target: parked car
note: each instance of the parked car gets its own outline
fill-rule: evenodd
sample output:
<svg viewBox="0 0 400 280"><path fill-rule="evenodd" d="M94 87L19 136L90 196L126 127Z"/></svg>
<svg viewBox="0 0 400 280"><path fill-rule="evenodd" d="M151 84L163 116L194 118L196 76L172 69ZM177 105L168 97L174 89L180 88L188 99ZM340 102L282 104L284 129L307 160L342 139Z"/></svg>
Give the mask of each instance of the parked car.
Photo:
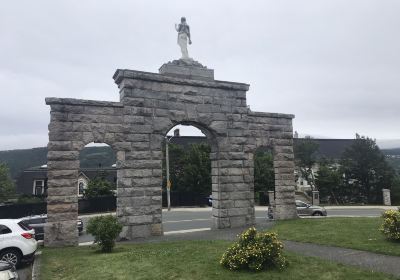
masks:
<svg viewBox="0 0 400 280"><path fill-rule="evenodd" d="M37 242L35 239L35 231L26 224L24 222L22 219L0 219L0 260L8 262L17 267L23 262L29 262L33 261L35 252L37 248Z"/></svg>
<svg viewBox="0 0 400 280"><path fill-rule="evenodd" d="M22 218L22 219L27 225L35 230L35 236L36 240L43 240L44 238L44 227L47 222L47 214L41 214L43 215L39 215L27 217ZM83 223L81 219L77 219L77 226L79 234L81 234L83 230Z"/></svg>
<svg viewBox="0 0 400 280"><path fill-rule="evenodd" d="M296 204L297 212L299 216L327 216L327 212L325 208L320 206L312 205L302 201L298 200L295 201ZM267 216L268 214L268 218L273 219L273 207L269 206Z"/></svg>
<svg viewBox="0 0 400 280"><path fill-rule="evenodd" d="M212 207L212 202L213 200L211 195L207 197L206 198L207 204L208 206Z"/></svg>
<svg viewBox="0 0 400 280"><path fill-rule="evenodd" d="M10 263L4 261L0 261L0 280L14 280L19 279L18 275L14 266Z"/></svg>

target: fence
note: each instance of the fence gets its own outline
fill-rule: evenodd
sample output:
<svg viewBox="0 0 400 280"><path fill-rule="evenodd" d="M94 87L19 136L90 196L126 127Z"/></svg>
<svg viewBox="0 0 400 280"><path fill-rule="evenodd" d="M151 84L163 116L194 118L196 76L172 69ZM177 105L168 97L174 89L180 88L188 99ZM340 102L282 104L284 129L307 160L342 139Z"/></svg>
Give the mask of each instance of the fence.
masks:
<svg viewBox="0 0 400 280"><path fill-rule="evenodd" d="M0 206L0 219L12 219L35 215L38 215L47 213L47 205L45 201L40 203L16 204L4 205ZM79 199L78 204L79 214L96 213L103 212L116 211L116 197L112 196L110 197L100 197L88 199Z"/></svg>
<svg viewBox="0 0 400 280"><path fill-rule="evenodd" d="M19 204L13 204L0 206L0 219L12 219L19 218L27 216L36 215L47 213L47 206L46 202L41 202L41 203Z"/></svg>
<svg viewBox="0 0 400 280"><path fill-rule="evenodd" d="M78 203L79 214L95 213L106 212L115 211L116 209L116 197L114 196L109 196L105 197L99 197L87 199L80 199Z"/></svg>
<svg viewBox="0 0 400 280"><path fill-rule="evenodd" d="M183 206L206 206L208 201L207 196L203 195L200 195L196 193L188 192L171 192L170 197L171 205L172 207ZM163 191L162 196L162 203L163 207L167 207L167 193Z"/></svg>
<svg viewBox="0 0 400 280"><path fill-rule="evenodd" d="M40 203L16 204L4 205L0 206L0 219L12 219L35 215L38 215L47 213L47 205L45 201ZM79 214L98 213L116 211L116 197L112 196L110 197L101 197L86 199L79 199L78 204ZM171 192L171 203L172 207L185 206L206 206L208 202L206 196L195 193L187 192ZM167 207L167 196L166 192L162 192L162 201L163 207Z"/></svg>

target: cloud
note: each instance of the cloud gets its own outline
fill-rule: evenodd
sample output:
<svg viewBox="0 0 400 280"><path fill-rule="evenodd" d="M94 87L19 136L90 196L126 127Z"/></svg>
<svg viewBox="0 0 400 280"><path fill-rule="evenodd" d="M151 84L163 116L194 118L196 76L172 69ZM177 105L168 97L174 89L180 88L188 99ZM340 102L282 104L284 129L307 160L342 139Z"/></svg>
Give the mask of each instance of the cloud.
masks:
<svg viewBox="0 0 400 280"><path fill-rule="evenodd" d="M197 60L214 69L216 79L250 83L248 102L252 110L295 114L294 129L300 132L338 138L348 138L359 132L374 138L400 138L398 127L400 100L399 96L400 84L398 77L400 70L400 39L398 35L400 1L388 0L323 1L317 0L297 1L293 0L275 1L177 1L76 1L25 0L4 2L0 13L0 35L2 42L0 57L0 149L46 145L49 109L44 103L44 98L49 96L118 101L118 89L111 78L116 68L125 68L155 72L163 63L180 57L173 24L185 15L191 27L193 40L189 53ZM13 136L26 140L16 141Z"/></svg>

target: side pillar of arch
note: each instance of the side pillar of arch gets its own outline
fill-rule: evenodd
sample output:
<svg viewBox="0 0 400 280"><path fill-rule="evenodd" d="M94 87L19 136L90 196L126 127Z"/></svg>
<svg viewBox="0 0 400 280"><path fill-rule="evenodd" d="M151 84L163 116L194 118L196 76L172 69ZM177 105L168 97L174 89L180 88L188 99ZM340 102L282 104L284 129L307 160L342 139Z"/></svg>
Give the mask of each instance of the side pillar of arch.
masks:
<svg viewBox="0 0 400 280"><path fill-rule="evenodd" d="M79 162L79 149L76 145L76 141L82 141L81 137L74 137L75 139L70 138L72 131L72 122L68 121L68 116L63 105L53 104L51 107L51 120L49 126L49 137L47 161L47 187L47 214L48 218L47 223L44 229L44 243L46 247L78 246L78 232L76 223L78 216L78 194L77 194Z"/></svg>
<svg viewBox="0 0 400 280"><path fill-rule="evenodd" d="M50 117L47 163L48 169L47 175L48 179L47 200L47 210L48 218L45 229L44 245L48 247L73 246L78 245L78 231L76 222L78 217L78 178L80 165L79 156L80 152L85 145L92 142L106 143L112 146L114 151L118 151L124 147L124 142L118 142L124 134L124 130L122 114L122 105L117 102L111 102L56 98L46 98L46 104L51 106Z"/></svg>
<svg viewBox="0 0 400 280"><path fill-rule="evenodd" d="M254 199L254 170L253 155L250 148L252 139L248 138L247 123L242 117L239 112L237 116L241 121L235 123L227 121L228 132L226 137L218 137L218 145L219 149L217 158L212 163L212 179L213 213L213 227L219 229L240 227L253 225L255 222Z"/></svg>
<svg viewBox="0 0 400 280"><path fill-rule="evenodd" d="M274 218L278 220L293 219L298 218L295 202L295 184L294 163L293 140L289 138L284 139L275 139L273 147L274 151L274 160L275 182L275 211Z"/></svg>
<svg viewBox="0 0 400 280"><path fill-rule="evenodd" d="M263 146L267 146L273 148L273 161L275 177L275 198L274 219L293 219L298 217L295 202L295 184L294 165L293 142L293 135L292 120L294 116L289 114L254 112L250 111L248 115L249 117L249 130L251 137L255 139L255 148Z"/></svg>

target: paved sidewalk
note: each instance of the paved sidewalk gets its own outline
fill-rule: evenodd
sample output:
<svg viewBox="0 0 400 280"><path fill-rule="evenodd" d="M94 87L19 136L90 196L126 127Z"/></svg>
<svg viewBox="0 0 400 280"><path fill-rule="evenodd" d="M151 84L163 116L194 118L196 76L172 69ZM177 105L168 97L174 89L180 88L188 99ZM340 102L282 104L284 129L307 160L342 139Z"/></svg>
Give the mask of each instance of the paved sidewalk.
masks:
<svg viewBox="0 0 400 280"><path fill-rule="evenodd" d="M288 241L284 241L285 248L289 251L308 256L317 257L325 260L337 262L342 264L356 266L372 271L377 271L400 276L400 257L379 254L363 251L351 249L307 243Z"/></svg>

